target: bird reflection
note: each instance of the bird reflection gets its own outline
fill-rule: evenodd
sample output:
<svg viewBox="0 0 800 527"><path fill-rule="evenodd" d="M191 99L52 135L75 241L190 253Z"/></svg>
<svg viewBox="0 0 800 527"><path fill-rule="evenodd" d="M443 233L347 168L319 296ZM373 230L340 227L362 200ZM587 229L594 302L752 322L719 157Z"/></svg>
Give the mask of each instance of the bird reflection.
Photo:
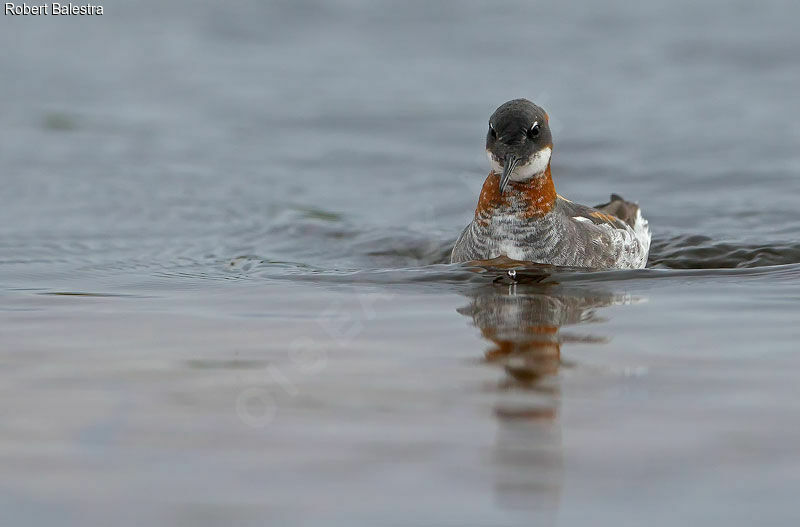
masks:
<svg viewBox="0 0 800 527"><path fill-rule="evenodd" d="M554 521L559 504L563 478L563 458L560 421L558 416L560 393L558 374L564 363L561 356L561 345L571 342L603 343L609 341L607 337L588 334L565 333L561 328L603 321L596 313L598 308L631 302L631 296L580 287L538 283L542 276L523 283L516 281L483 285L465 293L471 302L457 311L470 318L490 345L484 354L486 363L502 367L506 374L500 382L495 409L499 425L495 448L494 465L496 471L495 492L498 503L509 508L533 510L545 516L539 520Z"/></svg>

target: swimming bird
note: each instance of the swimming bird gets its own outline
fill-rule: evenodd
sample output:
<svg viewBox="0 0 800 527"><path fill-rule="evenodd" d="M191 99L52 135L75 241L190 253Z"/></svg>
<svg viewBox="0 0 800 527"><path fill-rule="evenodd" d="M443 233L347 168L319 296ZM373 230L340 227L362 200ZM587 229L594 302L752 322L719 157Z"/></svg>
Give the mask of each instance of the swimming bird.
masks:
<svg viewBox="0 0 800 527"><path fill-rule="evenodd" d="M486 141L486 151L492 168L483 185L473 219L460 235L451 253L451 262L487 260L503 256L516 260L564 266L604 269L645 268L651 239L648 223L643 217L638 206L613 193L609 202L595 207L576 204L557 194L551 175L551 161L553 145L548 116L544 110L527 99L516 99L500 105L490 118Z"/></svg>

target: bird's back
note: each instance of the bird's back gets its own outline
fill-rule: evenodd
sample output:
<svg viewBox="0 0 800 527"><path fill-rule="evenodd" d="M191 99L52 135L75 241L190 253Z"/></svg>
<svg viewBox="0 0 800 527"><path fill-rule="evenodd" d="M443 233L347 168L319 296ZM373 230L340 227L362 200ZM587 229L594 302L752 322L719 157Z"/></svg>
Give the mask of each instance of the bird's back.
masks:
<svg viewBox="0 0 800 527"><path fill-rule="evenodd" d="M638 205L626 201L617 195L612 195L610 202L594 208L577 204L558 196L551 210L542 216L529 218L515 208L513 201L493 210L491 214L484 217L477 216L462 233L455 245L451 257L452 262L493 259L502 255L517 260L556 265L604 269L641 268L646 265L650 242L650 234L647 222L642 216Z"/></svg>

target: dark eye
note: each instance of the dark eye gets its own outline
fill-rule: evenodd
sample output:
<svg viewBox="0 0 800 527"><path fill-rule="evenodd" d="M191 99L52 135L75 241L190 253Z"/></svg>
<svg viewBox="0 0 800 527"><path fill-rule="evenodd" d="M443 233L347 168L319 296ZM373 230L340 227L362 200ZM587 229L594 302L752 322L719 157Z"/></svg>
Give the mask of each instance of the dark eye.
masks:
<svg viewBox="0 0 800 527"><path fill-rule="evenodd" d="M495 130L492 124L490 122L489 127L489 133L492 138L496 139L497 135Z"/></svg>
<svg viewBox="0 0 800 527"><path fill-rule="evenodd" d="M540 128L538 123L534 123L534 125L528 130L527 135L529 139L533 139L537 138L540 134Z"/></svg>

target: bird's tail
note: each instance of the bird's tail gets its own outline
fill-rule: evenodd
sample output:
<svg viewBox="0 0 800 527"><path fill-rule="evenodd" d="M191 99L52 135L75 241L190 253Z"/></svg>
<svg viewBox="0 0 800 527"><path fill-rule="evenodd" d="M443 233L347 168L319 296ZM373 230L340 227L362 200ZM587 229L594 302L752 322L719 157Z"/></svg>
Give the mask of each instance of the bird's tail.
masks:
<svg viewBox="0 0 800 527"><path fill-rule="evenodd" d="M635 203L626 201L620 196L616 194L611 194L610 199L608 203L598 205L593 207L605 213L613 215L626 223L633 228L635 228L639 210L639 206Z"/></svg>

